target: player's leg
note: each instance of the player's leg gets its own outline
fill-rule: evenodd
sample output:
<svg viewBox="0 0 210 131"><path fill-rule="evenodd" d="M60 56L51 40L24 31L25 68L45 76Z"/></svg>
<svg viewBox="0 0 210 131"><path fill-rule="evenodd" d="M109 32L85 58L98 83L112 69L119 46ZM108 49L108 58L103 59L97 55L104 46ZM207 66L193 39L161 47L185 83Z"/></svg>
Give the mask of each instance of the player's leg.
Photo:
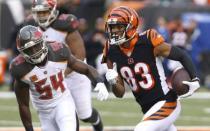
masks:
<svg viewBox="0 0 210 131"><path fill-rule="evenodd" d="M77 126L78 122L77 124L76 112L74 102L72 97L71 95L63 99L62 100L56 107L55 110L56 111L55 114L55 119L57 124L59 128L59 131L77 131Z"/></svg>
<svg viewBox="0 0 210 131"><path fill-rule="evenodd" d="M54 118L55 114L55 110L51 109L51 110L42 111L38 111L38 113L41 125L41 130L44 131L58 131L59 129Z"/></svg>
<svg viewBox="0 0 210 131"><path fill-rule="evenodd" d="M85 76L77 73L75 74L70 74L66 80L71 93L73 97L75 103L76 109L79 119L83 121L84 122L91 123L95 131L101 131L103 130L103 126L100 115L99 114L97 110L92 107L91 100L91 84L90 80Z"/></svg>
<svg viewBox="0 0 210 131"><path fill-rule="evenodd" d="M94 131L103 131L103 124L100 116L98 112L95 108L92 108L92 111L91 116L85 119L80 119L84 122L86 122L91 123L94 129Z"/></svg>
<svg viewBox="0 0 210 131"><path fill-rule="evenodd" d="M175 102L171 102L161 101L157 103L144 115L144 116L142 121L136 126L134 131L163 131L169 128L175 121L178 117L180 113L181 109L181 106L179 101Z"/></svg>

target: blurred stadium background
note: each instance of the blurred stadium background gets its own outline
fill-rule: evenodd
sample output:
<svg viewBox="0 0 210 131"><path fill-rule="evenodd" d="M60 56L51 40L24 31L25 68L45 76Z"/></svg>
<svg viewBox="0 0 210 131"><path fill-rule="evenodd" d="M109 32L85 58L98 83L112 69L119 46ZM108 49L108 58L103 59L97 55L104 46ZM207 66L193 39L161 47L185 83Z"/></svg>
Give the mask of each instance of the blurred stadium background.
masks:
<svg viewBox="0 0 210 131"><path fill-rule="evenodd" d="M104 20L108 11L114 7L121 5L126 5L134 8L140 14L142 21L142 26L138 29L141 31L151 28L157 29L165 38L167 42L178 46L186 50L191 56L201 79L202 88L195 95L190 98L181 100L183 109L181 115L175 124L178 126L180 131L210 131L210 67L210 0L57 0L59 3L59 8L60 12L71 13L76 15L80 22L80 27L79 29L84 39L87 52L87 62L97 68L101 75L105 74L106 69L103 65L99 64L100 56L105 42L104 25ZM14 56L18 54L15 48L15 39L18 28L23 22L25 18L30 12L31 0L0 0L0 131L9 131L8 127L11 127L10 131L22 131L22 124L19 117L17 105L14 95L12 85L12 79L8 71L8 67L9 63ZM140 121L142 116L140 109L133 99L133 98L129 91L124 99L118 99L113 97L105 102L100 102L95 100L93 92L93 103L98 110L101 112L106 131L119 131L132 130L135 125ZM169 78L174 67L173 63L169 63L166 59L164 63L166 74ZM36 111L32 109L34 126L39 127L40 124L36 114ZM89 126L81 123L83 130L90 130Z"/></svg>

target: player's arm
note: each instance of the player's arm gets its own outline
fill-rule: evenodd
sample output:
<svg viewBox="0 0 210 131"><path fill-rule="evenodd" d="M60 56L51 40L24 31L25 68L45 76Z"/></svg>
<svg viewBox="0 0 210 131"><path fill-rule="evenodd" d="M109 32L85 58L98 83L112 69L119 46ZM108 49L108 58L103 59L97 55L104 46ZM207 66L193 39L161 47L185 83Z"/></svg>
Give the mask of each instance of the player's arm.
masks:
<svg viewBox="0 0 210 131"><path fill-rule="evenodd" d="M100 76L96 69L80 60L75 58L73 55L72 56L69 49L70 56L69 54L68 63L69 67L75 71L85 75L90 79L92 83L95 88L93 89L96 91L98 91L98 99L101 100L106 100L108 98L108 94L109 95L105 85L104 82L103 78Z"/></svg>
<svg viewBox="0 0 210 131"><path fill-rule="evenodd" d="M86 56L85 47L83 39L78 30L79 26L79 22L76 16L75 16L71 14L62 14L53 24L53 26L57 29L61 31L67 32L67 35L65 39L66 44L68 45L70 49L72 54L77 58L83 61L84 60Z"/></svg>
<svg viewBox="0 0 210 131"><path fill-rule="evenodd" d="M123 97L125 93L125 89L124 84L122 79L118 74L116 71L116 65L113 65L111 61L107 58L106 62L109 69L108 70L105 76L106 76L107 81L108 81L112 88L112 90L115 96L121 98Z"/></svg>
<svg viewBox="0 0 210 131"><path fill-rule="evenodd" d="M15 90L15 92L19 108L19 112L21 119L26 131L33 131L32 121L31 116L31 114L29 106L30 97L29 96L29 85L20 81L21 80L15 80L14 86Z"/></svg>
<svg viewBox="0 0 210 131"><path fill-rule="evenodd" d="M66 38L66 44L67 42L69 49L70 47L71 52L76 58L81 60L84 61L86 57L86 53L84 45L84 41L83 41L82 37L78 31L76 29L76 31L69 33L68 34ZM66 74L68 74L72 72L72 71L69 67L66 71Z"/></svg>
<svg viewBox="0 0 210 131"><path fill-rule="evenodd" d="M154 48L154 52L155 56L161 56L166 57L173 60L180 61L189 74L191 78L191 81L183 81L183 84L185 84L189 86L189 91L185 94L179 97L187 97L192 95L200 86L199 82L199 78L196 75L195 67L189 55L183 50L177 47L173 46L170 45L164 42Z"/></svg>
<svg viewBox="0 0 210 131"><path fill-rule="evenodd" d="M95 86L97 83L102 82L103 82L103 78L100 76L95 68L91 66L76 58L75 56L71 55L70 55L68 63L69 63L69 67L75 71L85 75L91 80L93 85Z"/></svg>
<svg viewBox="0 0 210 131"><path fill-rule="evenodd" d="M165 43L163 43L158 46L154 48L154 54L157 56L161 56L169 58L167 59L177 60L175 61L180 61L181 63L188 72L192 80L193 79L197 77L196 74L196 72L195 67L189 55L183 50L175 46L172 46L164 42Z"/></svg>
<svg viewBox="0 0 210 131"><path fill-rule="evenodd" d="M68 45L71 51L71 52L76 58L82 60L83 62L86 56L86 52L85 49L84 42L81 35L80 35L79 31L76 30L76 31L69 33L68 34L66 38L66 42Z"/></svg>
<svg viewBox="0 0 210 131"><path fill-rule="evenodd" d="M191 78L192 79L196 78L196 73L194 65L189 55L183 50L175 46L171 46L171 45L165 42L164 43L164 38L155 30L153 29L151 29L147 31L147 35L151 42L154 48L154 55L157 56L162 56L173 60L180 61L184 67L188 72Z"/></svg>

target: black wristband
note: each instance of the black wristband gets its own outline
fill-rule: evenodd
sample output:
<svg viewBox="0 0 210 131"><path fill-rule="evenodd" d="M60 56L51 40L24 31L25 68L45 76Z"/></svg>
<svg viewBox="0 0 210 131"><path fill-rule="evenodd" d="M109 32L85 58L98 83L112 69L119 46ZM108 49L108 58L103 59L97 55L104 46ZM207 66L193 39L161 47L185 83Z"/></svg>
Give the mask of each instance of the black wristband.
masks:
<svg viewBox="0 0 210 131"><path fill-rule="evenodd" d="M168 57L168 58L173 60L180 61L181 63L187 71L189 74L191 78L192 79L196 77L196 74L195 67L189 55L183 50L177 47L173 46L172 47L170 53Z"/></svg>

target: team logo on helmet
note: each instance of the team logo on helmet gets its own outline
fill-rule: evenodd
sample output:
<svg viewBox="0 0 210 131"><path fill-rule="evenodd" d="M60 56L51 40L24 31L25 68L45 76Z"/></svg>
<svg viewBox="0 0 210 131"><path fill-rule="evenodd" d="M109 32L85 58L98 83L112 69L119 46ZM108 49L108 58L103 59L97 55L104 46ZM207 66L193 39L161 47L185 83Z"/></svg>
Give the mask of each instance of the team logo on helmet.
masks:
<svg viewBox="0 0 210 131"><path fill-rule="evenodd" d="M40 63L46 58L48 51L48 49L45 43L46 43L43 37L43 34L39 28L29 25L28 26L24 26L24 27L20 29L18 36L16 40L17 44L17 48L20 53L22 54L26 61L32 64L36 64Z"/></svg>
<svg viewBox="0 0 210 131"><path fill-rule="evenodd" d="M109 13L106 24L106 31L109 35L109 43L112 45L119 45L132 39L135 35L137 31L139 24L139 17L136 11L128 7L124 6L120 6L120 7L115 8ZM122 30L117 32L114 32L113 29L117 27L122 27Z"/></svg>

